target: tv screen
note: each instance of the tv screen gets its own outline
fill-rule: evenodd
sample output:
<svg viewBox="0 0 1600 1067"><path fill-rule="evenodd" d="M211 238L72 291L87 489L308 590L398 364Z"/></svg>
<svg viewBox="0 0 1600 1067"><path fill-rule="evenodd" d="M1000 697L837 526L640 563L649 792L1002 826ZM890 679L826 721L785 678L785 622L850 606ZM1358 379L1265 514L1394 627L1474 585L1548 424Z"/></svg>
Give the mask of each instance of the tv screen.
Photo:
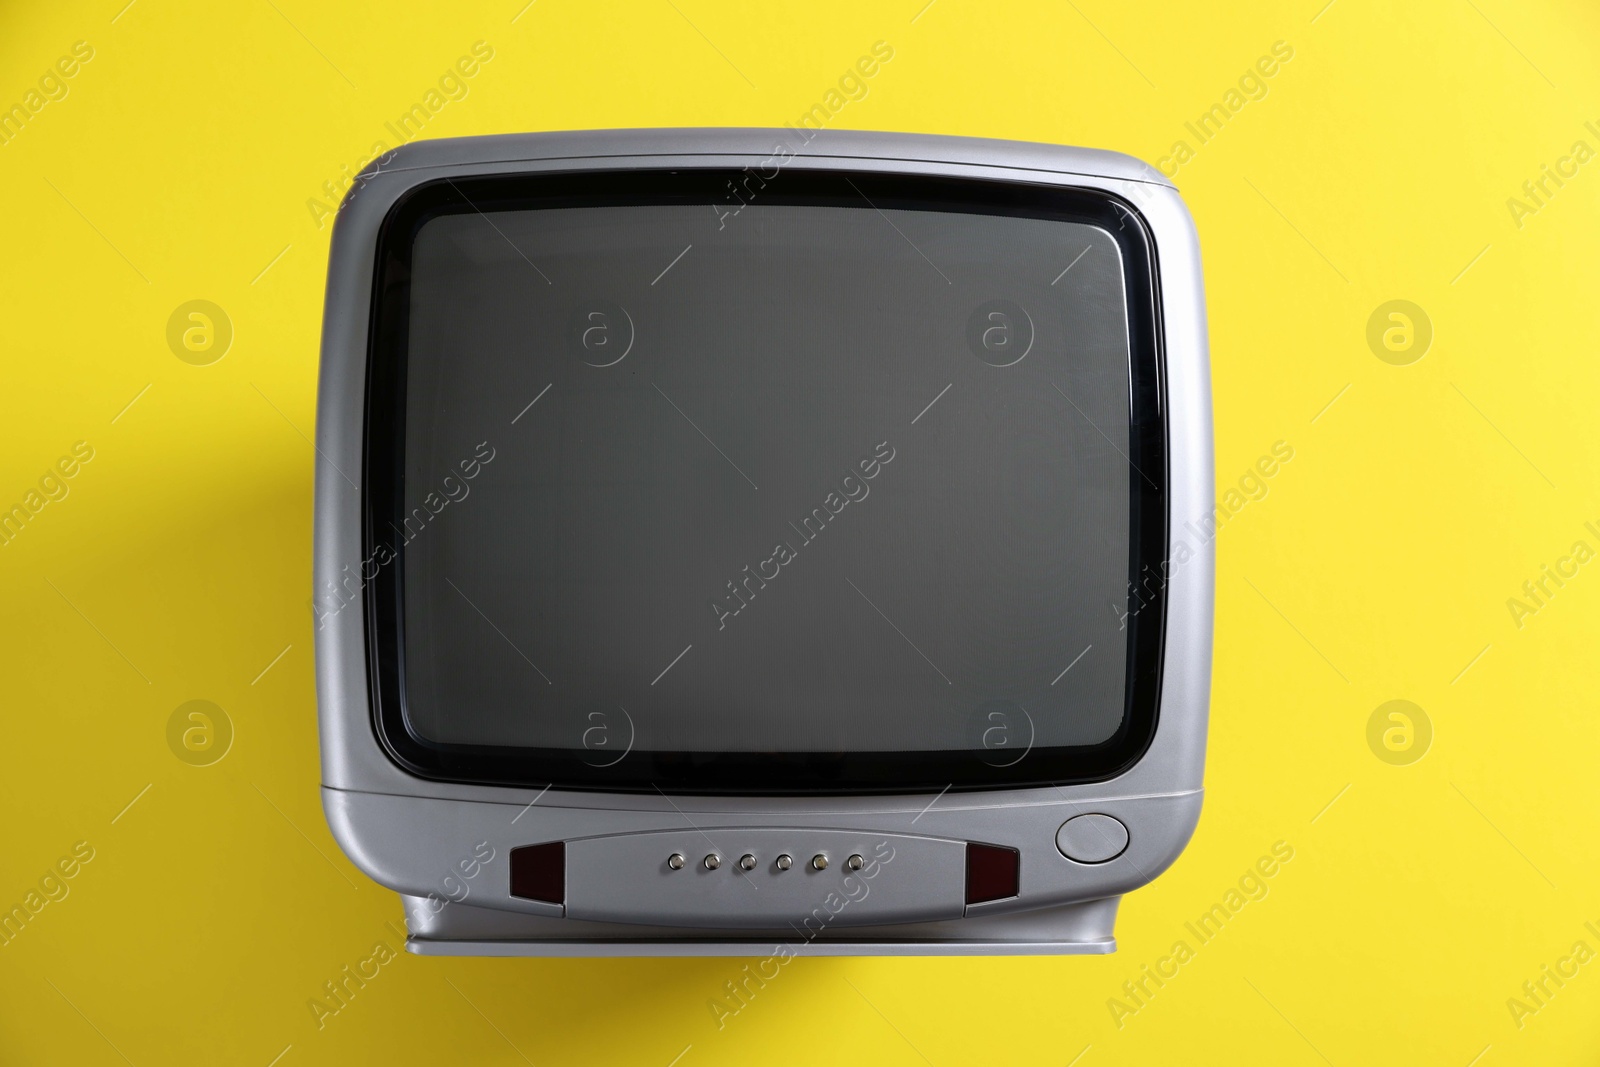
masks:
<svg viewBox="0 0 1600 1067"><path fill-rule="evenodd" d="M814 792L998 786L1111 774L1149 738L1159 646L1159 589L1132 594L1166 545L1150 252L1136 222L1107 196L1039 187L859 174L667 171L437 183L420 189L392 213L380 247L376 345L369 408L367 548L394 559L371 585L382 729L392 748L437 777L611 788Z"/></svg>

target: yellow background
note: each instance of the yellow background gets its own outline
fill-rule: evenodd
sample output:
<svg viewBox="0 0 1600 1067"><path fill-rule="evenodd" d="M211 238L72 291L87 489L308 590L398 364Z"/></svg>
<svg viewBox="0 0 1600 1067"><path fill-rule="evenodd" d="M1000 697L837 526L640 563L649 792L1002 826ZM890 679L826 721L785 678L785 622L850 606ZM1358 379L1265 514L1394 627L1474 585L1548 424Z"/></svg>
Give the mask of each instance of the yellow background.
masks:
<svg viewBox="0 0 1600 1067"><path fill-rule="evenodd" d="M1600 549L1596 359L1600 162L1589 162L1519 228L1505 202L1581 139L1600 150L1600 13L1581 3L1335 0L1138 9L1101 0L1009 5L958 0L772 5L665 0L602 7L563 0L415 6L100 0L93 4L5 4L0 19L0 104L10 105L80 39L95 55L0 153L5 234L0 259L0 506L17 502L76 440L96 455L0 554L4 769L0 779L0 907L20 901L79 840L96 856L0 953L0 1060L7 1064L322 1063L742 1064L805 1059L898 1064L1592 1064L1600 1054L1600 962L1590 962L1519 1028L1505 1002L1600 926L1595 646L1600 563L1589 563L1518 629L1505 602L1580 539ZM1119 149L1154 162L1182 138L1198 150L1176 176L1201 230L1211 322L1219 495L1280 439L1296 454L1218 536L1217 636L1207 803L1195 840L1170 872L1123 903L1117 954L1101 958L798 960L719 1030L707 1005L739 968L732 960L585 961L396 959L319 1031L306 1002L399 923L398 900L354 870L328 835L320 810L309 596L315 378L328 237L305 203L365 161L373 141L479 39L495 54L424 136L624 126L777 125L802 115L880 38L896 52L835 126L1014 138ZM1120 1029L1106 1006L1279 840L1296 850L1269 885ZM193 298L225 307L236 334L226 358L202 368L177 360L164 339L169 314ZM221 705L236 729L227 757L205 768L179 762L165 740L169 715L192 698ZM1431 750L1409 767L1380 762L1365 739L1372 710L1394 698L1416 702L1434 724ZM1392 298L1424 307L1435 339L1419 363L1392 367L1367 348L1367 318ZM1184 130L1281 39L1295 54L1207 145Z"/></svg>

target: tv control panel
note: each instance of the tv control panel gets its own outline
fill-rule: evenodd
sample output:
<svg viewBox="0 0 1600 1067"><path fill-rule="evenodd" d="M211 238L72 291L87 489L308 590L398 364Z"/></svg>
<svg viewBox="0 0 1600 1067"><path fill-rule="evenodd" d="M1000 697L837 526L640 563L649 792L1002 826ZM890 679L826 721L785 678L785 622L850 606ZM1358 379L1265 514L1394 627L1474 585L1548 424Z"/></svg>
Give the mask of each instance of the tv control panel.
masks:
<svg viewBox="0 0 1600 1067"><path fill-rule="evenodd" d="M1015 848L916 835L821 829L756 829L709 826L538 843L511 850L511 896L562 905L566 918L686 927L794 928L803 933L814 928L944 920L962 917L968 905L1017 895L1021 855Z"/></svg>

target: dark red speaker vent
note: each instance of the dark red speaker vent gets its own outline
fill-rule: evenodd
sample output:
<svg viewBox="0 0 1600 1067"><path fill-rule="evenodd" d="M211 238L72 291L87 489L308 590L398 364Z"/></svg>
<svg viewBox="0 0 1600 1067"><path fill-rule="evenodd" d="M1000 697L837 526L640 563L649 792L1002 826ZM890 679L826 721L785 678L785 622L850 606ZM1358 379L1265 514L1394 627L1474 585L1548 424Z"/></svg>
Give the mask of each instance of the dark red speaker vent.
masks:
<svg viewBox="0 0 1600 1067"><path fill-rule="evenodd" d="M1019 892L1019 877L1020 855L1018 849L969 842L966 847L966 903L970 905L1017 896Z"/></svg>
<svg viewBox="0 0 1600 1067"><path fill-rule="evenodd" d="M565 847L562 841L552 842L515 848L510 851L510 894L515 897L563 905L565 892ZM970 893L970 861L969 857L969 897Z"/></svg>

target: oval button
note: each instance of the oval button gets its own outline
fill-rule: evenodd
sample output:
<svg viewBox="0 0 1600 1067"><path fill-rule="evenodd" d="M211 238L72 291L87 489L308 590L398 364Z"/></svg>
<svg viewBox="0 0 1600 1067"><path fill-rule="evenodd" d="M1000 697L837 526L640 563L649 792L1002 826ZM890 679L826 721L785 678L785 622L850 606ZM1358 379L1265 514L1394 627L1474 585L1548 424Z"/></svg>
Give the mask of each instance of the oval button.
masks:
<svg viewBox="0 0 1600 1067"><path fill-rule="evenodd" d="M1067 858L1086 864L1104 863L1120 855L1129 843L1129 830L1118 820L1106 814L1091 813L1077 816L1065 822L1059 830L1056 839L1058 848Z"/></svg>

